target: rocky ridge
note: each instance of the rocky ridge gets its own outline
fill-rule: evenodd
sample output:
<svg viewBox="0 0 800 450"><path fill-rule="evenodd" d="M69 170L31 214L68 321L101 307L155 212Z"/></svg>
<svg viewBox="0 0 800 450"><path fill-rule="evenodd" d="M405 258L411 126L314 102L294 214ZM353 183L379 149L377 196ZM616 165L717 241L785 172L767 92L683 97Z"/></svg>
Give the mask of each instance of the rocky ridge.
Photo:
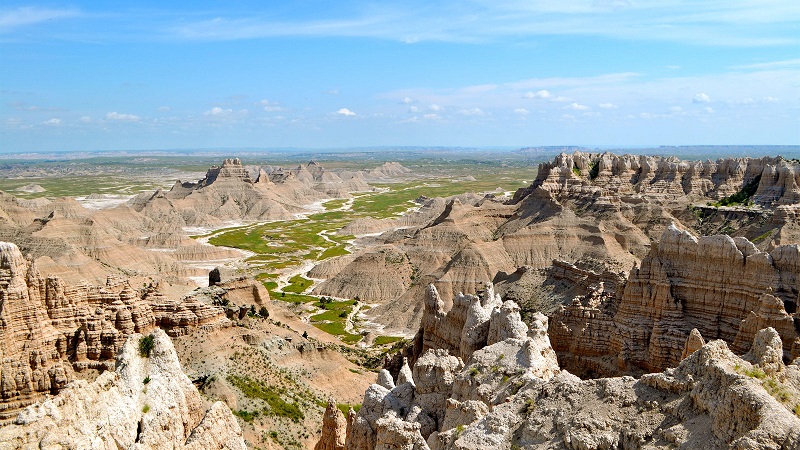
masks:
<svg viewBox="0 0 800 450"><path fill-rule="evenodd" d="M722 339L738 354L745 354L758 330L768 327L776 329L782 340L787 361L800 357L800 316L797 311L800 288L800 245L781 245L768 252L759 250L746 238L723 236L696 237L673 226L666 229L659 242L637 268L632 270L626 282L616 290L606 288L601 280L590 292L561 307L552 316L550 337L564 367L581 374L609 375L640 371L660 371L680 363L684 344L693 330L706 340Z"/></svg>
<svg viewBox="0 0 800 450"><path fill-rule="evenodd" d="M367 391L358 414L351 410L347 418L329 407L330 418L326 420L318 449L386 450L399 448L421 450L493 448L562 448L566 449L655 448L674 446L691 449L749 448L760 449L794 448L800 444L800 419L789 410L800 404L800 366L783 364L781 338L772 327L758 331L744 360L732 353L721 339L700 346L674 369L636 379L631 377L582 380L560 369L547 335L547 318L538 314L528 327L521 320L518 307L511 301L501 302L488 284L480 296L460 295L451 310L445 312L435 287L429 285L423 322L417 340L417 348L423 352L415 362L405 364L395 378L385 370Z"/></svg>
<svg viewBox="0 0 800 450"><path fill-rule="evenodd" d="M475 294L487 280L496 282L499 290L519 301L524 310L553 311L562 302L587 293L592 279L603 280L606 291L616 291L632 268L638 267L670 224L702 234L728 234L755 242L759 251L771 251L778 246L797 243L800 236L797 215L800 210L800 165L780 157L722 159L715 161L683 161L673 158L576 152L557 156L552 162L540 165L534 183L516 192L510 201L494 198L456 198L445 201L438 215L423 223L405 223L402 230L387 230L388 221L364 220L353 223L341 231L348 233L383 233L371 239L371 245L338 261L327 261L316 271L329 279L316 288L319 294L347 297L356 296L380 303L365 314L367 319L396 334L417 326L422 316L421 300L426 284L434 283L448 308L458 292ZM404 261L404 270L371 272L367 261L380 260L381 255L392 255L391 260ZM724 206L707 205L734 197L742 201ZM580 279L585 286L576 289L569 277ZM376 296L375 285L383 286L380 299ZM401 226L396 220L390 226Z"/></svg>
<svg viewBox="0 0 800 450"><path fill-rule="evenodd" d="M58 277L42 277L34 262L26 259L15 244L0 242L0 334L0 354L2 358L2 370L0 374L0 421L8 421L22 408L41 398L46 393L56 393L74 378L113 368L115 357L130 334L148 332L158 327L165 329L171 336L179 336L194 328L214 328L230 326L230 322L223 309L203 302L192 296L174 300L160 293L156 284L135 290L126 279L110 276L103 287L86 284L67 285Z"/></svg>
<svg viewBox="0 0 800 450"><path fill-rule="evenodd" d="M116 360L116 370L104 372L92 383L81 380L70 383L59 394L27 408L12 423L0 429L0 448L70 448L93 449L122 448L143 450L156 448L242 450L247 448L242 437L242 432L230 409L223 402L216 402L208 407L193 384L183 372L169 337L157 327L150 334L153 344L148 356L140 351L140 341L145 337L137 333L129 336L122 347Z"/></svg>

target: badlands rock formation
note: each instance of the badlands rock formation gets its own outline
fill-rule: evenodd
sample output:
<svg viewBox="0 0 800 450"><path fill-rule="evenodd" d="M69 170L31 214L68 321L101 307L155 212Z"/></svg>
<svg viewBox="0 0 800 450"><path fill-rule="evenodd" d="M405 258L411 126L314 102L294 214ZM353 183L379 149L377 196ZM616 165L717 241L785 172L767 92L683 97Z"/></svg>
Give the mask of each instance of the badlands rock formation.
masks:
<svg viewBox="0 0 800 450"><path fill-rule="evenodd" d="M395 379L385 370L365 393L361 410L349 414L346 432L341 428L342 417L327 421L318 448L339 448L343 437L346 449L372 450L397 449L427 450L492 448L623 449L676 447L694 449L748 448L753 449L787 449L800 447L800 419L789 409L800 403L800 366L783 364L779 355L782 345L776 331L770 328L758 332L746 360L735 356L721 339L702 346L674 369L636 379L630 377L582 380L560 369L547 336L547 318L538 314L528 328L521 320L518 307L511 301L501 302L488 285L481 296L459 295L452 309L446 312L434 286L429 287L418 345L424 352L412 366L405 365Z"/></svg>
<svg viewBox="0 0 800 450"><path fill-rule="evenodd" d="M0 374L0 422L7 422L22 408L38 400L46 393L56 393L70 381L89 369L104 370L113 369L115 357L130 334L148 332L159 326L175 337L185 333L191 328L204 327L212 328L228 326L230 322L222 309L188 297L178 301L163 296L154 285L135 290L125 279L109 277L105 286L93 286L88 284L68 285L57 277L42 277L33 262L27 261L15 244L0 241L0 354L2 358L2 370Z"/></svg>
<svg viewBox="0 0 800 450"><path fill-rule="evenodd" d="M601 282L590 293L562 306L553 316L550 337L563 365L576 373L591 373L605 375L638 370L657 371L676 366L682 358L683 348L693 329L705 340L722 339L739 355L749 351L754 337L759 330L768 327L776 329L782 340L787 361L800 357L800 315L797 311L800 288L800 244L777 246L770 252L760 251L746 238L723 236L698 237L670 226L638 268L632 270L627 281L616 294Z"/></svg>
<svg viewBox="0 0 800 450"><path fill-rule="evenodd" d="M204 450L209 449L246 450L246 446L239 426L230 409L222 402L217 402L208 407L192 383L182 371L174 348L167 334L156 328L150 334L154 344L149 356L140 354L140 341L144 336L137 333L129 336L122 347L116 361L116 370L104 372L92 383L81 380L72 382L57 395L27 408L11 424L0 429L0 448L64 448L97 449L121 448L142 450L167 448Z"/></svg>
<svg viewBox="0 0 800 450"><path fill-rule="evenodd" d="M588 285L576 290L568 278L601 278L619 285L630 270L639 265L664 231L672 224L704 234L726 234L750 238L761 251L799 242L800 232L797 217L800 210L800 165L778 157L723 159L717 161L689 162L671 158L574 152L560 155L539 167L536 179L529 187L518 190L511 201L504 203L494 197L449 199L437 215L423 224L409 223L402 230L388 231L373 240L383 252L408 261L413 277L406 270L370 272L366 263L376 258L374 247L343 259L343 263L326 262L322 272L336 274L316 289L321 295L373 297L371 285L346 282L365 278L384 287L393 294L375 301L380 304L367 313L369 319L396 333L420 323L423 308L420 303L425 285L434 282L446 306L451 305L457 292L476 293L486 281L496 281L498 290L519 300L524 309L551 311L574 295L588 293ZM382 221L361 220L342 230L348 233L371 233L385 231ZM717 207L707 205L736 194L753 204L748 208L740 206ZM689 325L681 339L694 327ZM615 291L610 284L605 290Z"/></svg>

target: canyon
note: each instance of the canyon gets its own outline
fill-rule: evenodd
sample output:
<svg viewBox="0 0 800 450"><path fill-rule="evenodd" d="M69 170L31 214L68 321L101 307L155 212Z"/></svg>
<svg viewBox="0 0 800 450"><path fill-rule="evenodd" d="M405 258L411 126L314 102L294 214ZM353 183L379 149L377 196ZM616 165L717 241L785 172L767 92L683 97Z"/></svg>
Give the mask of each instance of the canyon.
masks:
<svg viewBox="0 0 800 450"><path fill-rule="evenodd" d="M463 177L442 182L393 162L370 169L326 169L314 161L287 168L274 165L246 166L235 157L207 170L201 179L134 195L127 204L92 211L71 198L21 198L0 192L0 269L0 311L3 365L0 375L0 420L9 442L50 442L53 428L70 427L49 407L81 408L88 391L129 389L134 381L119 378L131 340L150 334L167 341L203 401L173 440L186 446L202 422L236 423L240 430L218 448L237 448L239 438L258 448L376 449L515 448L791 448L798 445L800 398L800 233L800 164L778 157L683 161L676 158L576 151L542 163L524 187L455 194ZM431 186L448 196L416 195ZM137 403L155 401L131 392Z"/></svg>

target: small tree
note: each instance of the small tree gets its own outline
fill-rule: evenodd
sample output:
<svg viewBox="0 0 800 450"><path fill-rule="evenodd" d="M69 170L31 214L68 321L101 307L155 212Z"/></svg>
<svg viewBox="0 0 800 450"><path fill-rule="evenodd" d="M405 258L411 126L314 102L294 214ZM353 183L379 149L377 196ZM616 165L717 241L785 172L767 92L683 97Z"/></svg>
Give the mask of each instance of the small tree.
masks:
<svg viewBox="0 0 800 450"><path fill-rule="evenodd" d="M269 316L269 312L266 307L262 306L259 310L259 316L261 316L263 318L268 318Z"/></svg>
<svg viewBox="0 0 800 450"><path fill-rule="evenodd" d="M151 352L154 347L154 335L147 335L149 336L144 336L140 338L139 345L139 352L141 357L150 357Z"/></svg>

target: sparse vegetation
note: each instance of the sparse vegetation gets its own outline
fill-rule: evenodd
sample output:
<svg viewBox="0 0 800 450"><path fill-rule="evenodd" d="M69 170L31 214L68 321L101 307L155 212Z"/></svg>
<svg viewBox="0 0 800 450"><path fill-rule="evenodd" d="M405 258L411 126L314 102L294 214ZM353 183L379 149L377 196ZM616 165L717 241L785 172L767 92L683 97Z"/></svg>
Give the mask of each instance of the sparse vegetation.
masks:
<svg viewBox="0 0 800 450"><path fill-rule="evenodd" d="M285 401L282 396L286 392L281 392L266 384L249 378L245 376L228 375L227 379L230 383L242 392L245 397L263 400L269 406L264 412L265 414L286 417L297 423L304 418L304 414L296 404Z"/></svg>
<svg viewBox="0 0 800 450"><path fill-rule="evenodd" d="M713 206L718 207L726 206L745 205L751 204L751 198L756 192L762 175L758 175L741 189L741 190L731 196L725 197L716 202L712 203Z"/></svg>
<svg viewBox="0 0 800 450"><path fill-rule="evenodd" d="M233 414L248 423L252 423L255 418L256 418L258 414L257 410L256 412L251 412L244 410L235 410L234 409Z"/></svg>
<svg viewBox="0 0 800 450"><path fill-rule="evenodd" d="M404 339L402 337L390 336L379 336L374 339L373 345L380 346L391 344L402 340Z"/></svg>
<svg viewBox="0 0 800 450"><path fill-rule="evenodd" d="M146 376L143 380L143 384L146 385L151 381L151 378L148 376Z"/></svg>
<svg viewBox="0 0 800 450"><path fill-rule="evenodd" d="M150 408L151 407L147 404L145 404L142 409L142 413L145 414L149 412Z"/></svg>

